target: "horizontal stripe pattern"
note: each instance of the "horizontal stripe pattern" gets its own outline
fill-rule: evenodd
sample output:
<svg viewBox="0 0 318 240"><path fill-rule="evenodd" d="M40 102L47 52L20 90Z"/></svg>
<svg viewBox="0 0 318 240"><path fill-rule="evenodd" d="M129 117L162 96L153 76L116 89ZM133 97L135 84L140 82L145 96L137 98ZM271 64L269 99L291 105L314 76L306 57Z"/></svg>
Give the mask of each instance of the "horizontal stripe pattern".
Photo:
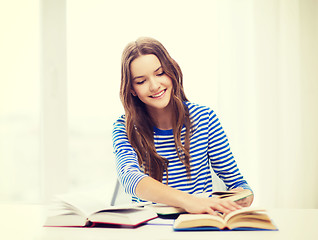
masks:
<svg viewBox="0 0 318 240"><path fill-rule="evenodd" d="M212 177L210 167L211 166L216 174L221 178L229 189L239 187L251 189L240 173L229 146L227 137L214 111L207 107L202 106L189 102L185 102L189 110L193 126L193 130L190 141L190 152L191 158L190 162L191 168L191 175L190 180L187 176L186 168L179 159L176 150L172 130L161 130L154 127L154 141L157 153L169 160L168 171L168 180L165 171L163 175L163 183L168 183L168 185L177 189L193 194L208 193L212 193ZM145 175L140 168L138 162L137 155L128 140L125 128L125 124L124 115L114 123L113 134L113 145L116 158L116 166L119 179L127 193L133 196L133 201L141 201L136 196L135 190L138 183ZM185 126L181 133L181 138L182 144L184 144Z"/></svg>

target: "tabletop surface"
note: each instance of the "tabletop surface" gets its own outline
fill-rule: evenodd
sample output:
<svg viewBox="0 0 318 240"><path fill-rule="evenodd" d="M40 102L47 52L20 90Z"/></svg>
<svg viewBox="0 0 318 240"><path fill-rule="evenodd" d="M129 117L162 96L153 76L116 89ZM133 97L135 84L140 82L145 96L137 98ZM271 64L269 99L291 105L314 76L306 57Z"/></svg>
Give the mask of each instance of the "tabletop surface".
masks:
<svg viewBox="0 0 318 240"><path fill-rule="evenodd" d="M203 231L181 232L174 232L171 225L171 220L166 221L158 220L134 229L114 228L84 228L52 227L42 227L45 217L45 212L43 207L38 205L0 204L1 217L0 224L0 239L25 239L43 240L90 239L94 240L105 239L130 239L165 240L174 239L179 240L194 239L198 240L202 239L255 239L259 240L264 239L268 240L273 239L318 239L318 209L269 209L269 214L278 228L278 231Z"/></svg>

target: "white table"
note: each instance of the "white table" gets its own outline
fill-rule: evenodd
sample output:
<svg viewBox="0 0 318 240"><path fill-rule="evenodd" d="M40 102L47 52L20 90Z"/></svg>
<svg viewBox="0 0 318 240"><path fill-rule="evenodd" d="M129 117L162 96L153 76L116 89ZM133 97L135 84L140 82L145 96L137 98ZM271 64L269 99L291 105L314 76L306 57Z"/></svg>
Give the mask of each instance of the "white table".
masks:
<svg viewBox="0 0 318 240"><path fill-rule="evenodd" d="M166 240L175 239L186 240L215 239L219 240L228 239L249 239L258 240L267 239L265 240L276 239L282 240L289 239L300 239L309 240L318 239L318 209L273 209L269 210L270 215L279 229L279 231L231 231L179 232L174 232L171 226L167 225L145 225L135 229L101 228L48 228L42 227L45 217L42 206L18 205L0 205L1 212L7 214L6 220L19 217L14 224L9 224L10 221L3 221L3 214L1 224L0 239L21 239L26 240L30 239L39 240L89 240L94 240L105 239L109 240L116 239L138 240L142 239L153 240ZM7 235L3 238L3 234Z"/></svg>

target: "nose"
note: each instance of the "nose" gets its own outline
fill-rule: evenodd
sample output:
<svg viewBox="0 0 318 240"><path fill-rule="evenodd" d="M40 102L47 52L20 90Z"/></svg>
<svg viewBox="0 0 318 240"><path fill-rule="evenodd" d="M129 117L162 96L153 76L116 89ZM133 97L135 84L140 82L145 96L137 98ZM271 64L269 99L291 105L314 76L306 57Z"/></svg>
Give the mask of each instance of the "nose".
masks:
<svg viewBox="0 0 318 240"><path fill-rule="evenodd" d="M151 92L155 92L160 88L160 84L156 79L152 78L151 78L149 82L150 82L149 89Z"/></svg>

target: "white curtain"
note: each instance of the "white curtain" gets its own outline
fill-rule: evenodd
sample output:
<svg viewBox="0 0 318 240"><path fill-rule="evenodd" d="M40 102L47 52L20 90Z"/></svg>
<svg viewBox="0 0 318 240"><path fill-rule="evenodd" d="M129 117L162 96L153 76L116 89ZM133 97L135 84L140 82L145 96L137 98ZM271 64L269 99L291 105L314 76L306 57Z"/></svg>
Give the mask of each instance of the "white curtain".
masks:
<svg viewBox="0 0 318 240"><path fill-rule="evenodd" d="M318 132L318 1L296 0L267 0L265 1L218 1L222 14L218 16L221 24L218 25L219 41L214 47L218 54L218 107L219 113L230 136L232 147L243 173L248 179L255 191L255 203L273 207L295 207L318 208L318 179L317 175L318 167L318 146L316 138Z"/></svg>

